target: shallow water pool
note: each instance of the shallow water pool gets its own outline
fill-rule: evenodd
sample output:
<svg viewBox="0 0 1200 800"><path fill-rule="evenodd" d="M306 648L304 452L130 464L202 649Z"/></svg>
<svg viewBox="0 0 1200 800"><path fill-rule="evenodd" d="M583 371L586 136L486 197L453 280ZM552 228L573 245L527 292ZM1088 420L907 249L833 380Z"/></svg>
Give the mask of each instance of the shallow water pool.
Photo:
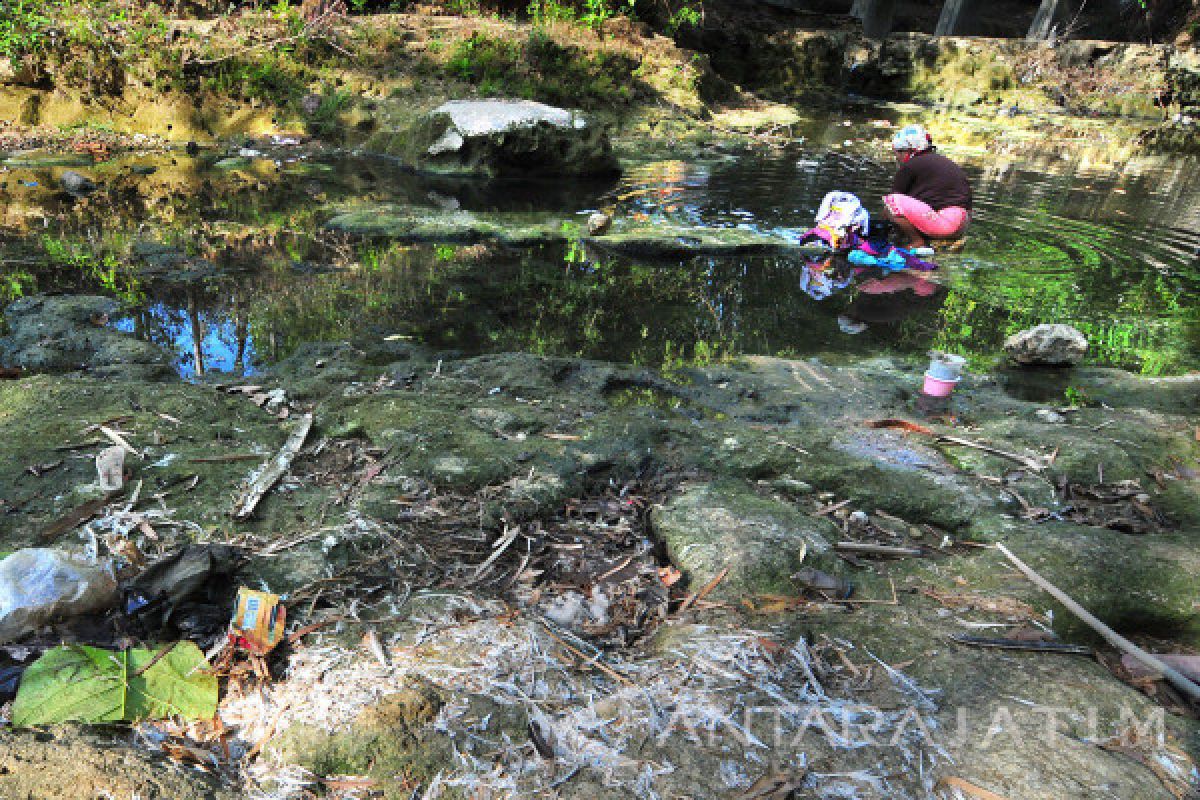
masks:
<svg viewBox="0 0 1200 800"><path fill-rule="evenodd" d="M792 239L808 225L825 191L854 190L876 212L894 167L877 157L886 134L861 124L851 147L756 149L715 146L680 160L643 160L614 185L483 187L471 182L421 179L380 161L324 156L283 148L240 159L160 153L72 167L28 154L9 161L0 182L0 290L8 297L41 290L104 292L125 298L132 311L114 325L172 348L184 376L215 371L251 374L310 341L404 339L459 353L519 350L670 366L711 361L742 353L842 358L878 355L919 355L933 347L969 355L979 366L997 358L1006 334L1040 322L1070 322L1090 336L1093 362L1155 374L1180 373L1200 366L1200 164L1191 159L1146 159L1097 169L1059 157L1017 160L976 151L948 152L966 165L976 185L976 216L963 252L939 257L940 271L929 276L874 274L788 256L699 257L665 262L620 258L571 242L516 248L486 243L406 244L330 233L322 225L341 208L410 207L443 214L504 211L512 220L579 227L592 209L605 208L621 219L751 229ZM88 173L102 184L98 192L82 200L57 191L57 178L66 167Z"/></svg>

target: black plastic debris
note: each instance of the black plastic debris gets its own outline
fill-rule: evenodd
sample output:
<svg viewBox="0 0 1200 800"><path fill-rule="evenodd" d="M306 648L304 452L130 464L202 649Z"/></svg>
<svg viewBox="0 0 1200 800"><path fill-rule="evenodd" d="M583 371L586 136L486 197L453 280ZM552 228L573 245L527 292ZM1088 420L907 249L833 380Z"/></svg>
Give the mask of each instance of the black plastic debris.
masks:
<svg viewBox="0 0 1200 800"><path fill-rule="evenodd" d="M195 642L203 648L211 647L223 634L232 610L237 588L234 575L244 559L237 549L226 545L205 544L188 546L149 567L145 571L122 587L122 610L142 636L149 638L184 638Z"/></svg>

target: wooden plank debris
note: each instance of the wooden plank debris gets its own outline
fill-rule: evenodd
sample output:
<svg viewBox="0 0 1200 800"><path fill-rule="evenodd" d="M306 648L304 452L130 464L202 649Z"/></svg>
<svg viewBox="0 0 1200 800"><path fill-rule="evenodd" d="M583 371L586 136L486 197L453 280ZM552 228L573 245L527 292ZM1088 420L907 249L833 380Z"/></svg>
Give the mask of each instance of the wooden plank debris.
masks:
<svg viewBox="0 0 1200 800"><path fill-rule="evenodd" d="M313 424L313 413L303 415L295 429L275 456L263 466L262 470L235 504L232 515L235 520L244 520L250 517L261 500L289 469L296 455L303 446Z"/></svg>
<svg viewBox="0 0 1200 800"><path fill-rule="evenodd" d="M46 544L54 541L62 535L98 514L109 504L124 494L124 489L108 493L101 497L88 501L77 507L44 529L38 536L39 543Z"/></svg>

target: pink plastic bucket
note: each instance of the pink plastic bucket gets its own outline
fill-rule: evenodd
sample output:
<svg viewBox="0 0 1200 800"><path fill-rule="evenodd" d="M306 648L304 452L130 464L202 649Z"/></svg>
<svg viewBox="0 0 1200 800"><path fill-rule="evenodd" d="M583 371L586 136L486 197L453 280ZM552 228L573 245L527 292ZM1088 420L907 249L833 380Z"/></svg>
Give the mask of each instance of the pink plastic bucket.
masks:
<svg viewBox="0 0 1200 800"><path fill-rule="evenodd" d="M927 395L934 397L942 398L950 396L957 384L958 380L953 381L938 379L927 372L924 377L924 383L923 392Z"/></svg>

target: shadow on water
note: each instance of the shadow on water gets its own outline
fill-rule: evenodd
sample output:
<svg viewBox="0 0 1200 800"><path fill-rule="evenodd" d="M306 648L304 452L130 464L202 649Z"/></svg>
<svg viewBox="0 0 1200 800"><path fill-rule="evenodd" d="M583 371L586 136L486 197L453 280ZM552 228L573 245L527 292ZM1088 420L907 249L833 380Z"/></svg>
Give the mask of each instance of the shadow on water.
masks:
<svg viewBox="0 0 1200 800"><path fill-rule="evenodd" d="M1066 322L1082 329L1092 341L1092 362L1159 374L1184 372L1200 364L1200 267L1200 173L1195 162L1144 161L1106 172L964 153L976 187L977 215L964 253L941 257L942 269L932 276L884 275L785 256L699 258L671 261L591 260L579 246L547 244L517 249L491 243L410 245L334 234L323 226L339 210L408 207L431 213L518 211L523 219L581 227L589 211L603 207L622 220L756 230L795 240L826 191L852 189L874 210L890 179L891 167L865 155L827 149L732 153L713 148L685 161L652 161L633 166L617 185L544 185L491 187L468 181L412 175L385 162L357 159L323 161L284 151L265 157L222 159L171 154L113 160L84 169L102 188L86 200L66 196L55 188L64 166L27 159L10 163L0 181L0 292L7 298L35 291L97 291L120 296L132 310L117 327L172 348L185 377L202 370L250 374L310 341L360 341L395 335L459 353L517 350L618 360L657 366L703 363L742 353L818 356L920 355L932 347L966 354L980 364L995 360L1007 333L1041 322Z"/></svg>

